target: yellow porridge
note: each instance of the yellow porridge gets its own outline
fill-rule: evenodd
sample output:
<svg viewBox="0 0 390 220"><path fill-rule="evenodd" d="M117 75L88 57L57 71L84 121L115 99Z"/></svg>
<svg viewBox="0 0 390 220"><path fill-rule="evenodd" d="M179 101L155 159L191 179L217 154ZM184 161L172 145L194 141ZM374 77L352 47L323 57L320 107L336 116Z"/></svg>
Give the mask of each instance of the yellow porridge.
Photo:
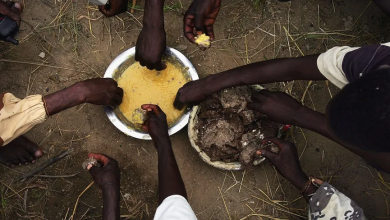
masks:
<svg viewBox="0 0 390 220"><path fill-rule="evenodd" d="M160 106L167 116L168 125L171 126L177 121L185 110L178 110L174 108L173 103L177 92L187 81L187 80L182 73L181 69L168 62L166 63L167 68L161 71L151 70L141 66L138 61L126 69L125 71L118 80L118 84L124 91L124 95L122 103L119 107L124 116L135 125L144 123L144 114L142 109L141 111L141 105L146 104L155 104Z"/></svg>

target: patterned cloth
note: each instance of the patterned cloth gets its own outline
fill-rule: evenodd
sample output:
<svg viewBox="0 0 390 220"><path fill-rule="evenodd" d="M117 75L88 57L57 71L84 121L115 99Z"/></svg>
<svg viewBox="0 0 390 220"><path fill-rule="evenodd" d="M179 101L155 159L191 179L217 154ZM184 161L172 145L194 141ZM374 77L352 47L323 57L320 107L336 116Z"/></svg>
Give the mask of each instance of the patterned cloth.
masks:
<svg viewBox="0 0 390 220"><path fill-rule="evenodd" d="M312 197L309 201L309 220L365 220L366 218L364 215L363 210L353 201L328 183L324 182Z"/></svg>
<svg viewBox="0 0 390 220"><path fill-rule="evenodd" d="M0 94L2 98L2 103L0 103L0 146L4 146L16 138L22 135L31 129L32 127L45 121L46 117L46 111L42 99L42 95L35 95L29 96L22 100L16 97L10 93Z"/></svg>

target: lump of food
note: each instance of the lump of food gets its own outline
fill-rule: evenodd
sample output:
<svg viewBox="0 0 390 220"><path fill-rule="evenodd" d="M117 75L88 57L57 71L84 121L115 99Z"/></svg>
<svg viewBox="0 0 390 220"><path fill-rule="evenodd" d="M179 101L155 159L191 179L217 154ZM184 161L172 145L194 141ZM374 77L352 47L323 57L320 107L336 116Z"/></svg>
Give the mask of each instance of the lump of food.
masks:
<svg viewBox="0 0 390 220"><path fill-rule="evenodd" d="M92 158L89 158L85 160L82 164L83 169L88 169L88 170L93 166L101 167L101 165L96 159Z"/></svg>
<svg viewBox="0 0 390 220"><path fill-rule="evenodd" d="M168 62L166 63L167 67L163 71L150 70L136 62L125 71L118 80L118 84L124 91L124 95L123 100L119 108L123 115L132 123L137 127L143 123L146 118L144 111L140 109L142 104L154 104L159 105L161 109L166 113L168 125L171 126L180 118L184 111L185 110L178 110L174 108L173 104L177 91L188 81L182 73L181 69Z"/></svg>
<svg viewBox="0 0 390 220"><path fill-rule="evenodd" d="M197 134L199 147L209 156L212 161L234 162L239 161L246 167L250 167L256 158L255 154L257 150L266 146L261 143L264 138L276 136L279 125L276 123L260 117L252 111L245 109L246 103L250 101L251 93L254 92L250 86L241 86L224 90L211 96L201 103L197 123L195 127Z"/></svg>
<svg viewBox="0 0 390 220"><path fill-rule="evenodd" d="M211 45L210 41L210 37L203 33L204 34L199 35L196 37L195 38L195 42L199 47L204 48L209 48Z"/></svg>

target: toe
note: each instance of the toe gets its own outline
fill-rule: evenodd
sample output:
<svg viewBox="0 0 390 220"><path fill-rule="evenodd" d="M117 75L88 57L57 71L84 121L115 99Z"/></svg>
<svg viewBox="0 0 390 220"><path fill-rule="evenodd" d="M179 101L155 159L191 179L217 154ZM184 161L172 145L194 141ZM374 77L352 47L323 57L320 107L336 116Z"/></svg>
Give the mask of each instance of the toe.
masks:
<svg viewBox="0 0 390 220"><path fill-rule="evenodd" d="M35 160L35 157L29 153L26 153L24 156L24 160L25 158L26 162L30 163Z"/></svg>
<svg viewBox="0 0 390 220"><path fill-rule="evenodd" d="M42 157L43 153L42 149L39 148L39 149L34 152L34 156L37 158L38 158Z"/></svg>
<svg viewBox="0 0 390 220"><path fill-rule="evenodd" d="M26 164L27 162L27 161L24 156L20 156L18 157L19 161L20 164L18 165Z"/></svg>
<svg viewBox="0 0 390 220"><path fill-rule="evenodd" d="M12 166L15 165L16 166L20 164L19 160L17 159L19 158L14 158L10 159L10 161Z"/></svg>

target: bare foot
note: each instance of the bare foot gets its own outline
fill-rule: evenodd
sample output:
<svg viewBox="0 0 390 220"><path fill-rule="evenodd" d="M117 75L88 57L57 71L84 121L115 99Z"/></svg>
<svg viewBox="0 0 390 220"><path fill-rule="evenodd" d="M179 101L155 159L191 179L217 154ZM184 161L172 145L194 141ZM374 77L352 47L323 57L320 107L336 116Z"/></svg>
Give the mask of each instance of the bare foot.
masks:
<svg viewBox="0 0 390 220"><path fill-rule="evenodd" d="M2 147L0 147L0 163L1 163L8 166L20 165L19 166L23 164L34 163L36 159L41 157L43 153L41 149L34 143L30 141L30 140L23 136L20 136L6 145Z"/></svg>

